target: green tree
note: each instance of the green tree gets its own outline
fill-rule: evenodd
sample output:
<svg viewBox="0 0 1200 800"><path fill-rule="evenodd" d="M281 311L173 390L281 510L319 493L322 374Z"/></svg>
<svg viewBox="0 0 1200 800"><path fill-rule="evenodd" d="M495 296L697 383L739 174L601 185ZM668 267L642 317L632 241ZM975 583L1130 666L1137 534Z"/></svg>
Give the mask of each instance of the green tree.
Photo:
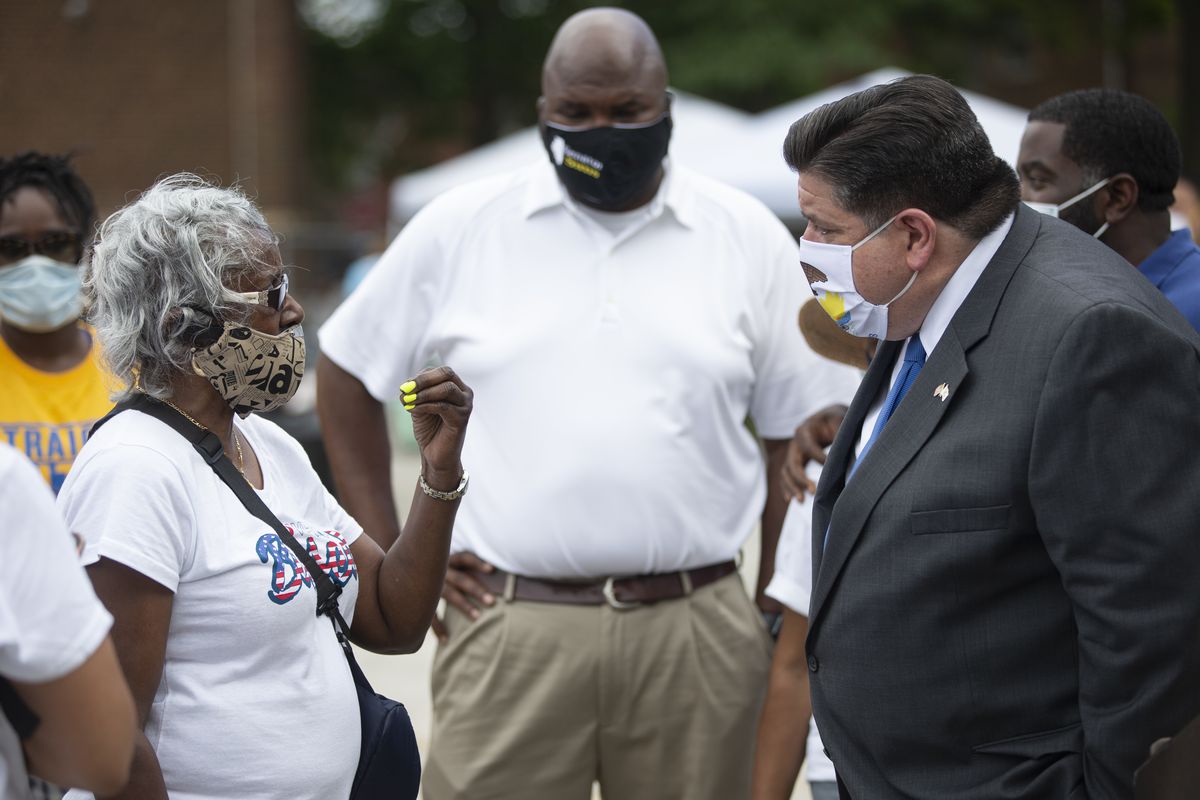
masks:
<svg viewBox="0 0 1200 800"><path fill-rule="evenodd" d="M676 0L664 2L613 1L642 15L656 31L667 55L673 86L755 112L878 67L888 65L938 74L963 86L1029 105L1064 89L1100 84L1107 72L1125 82L1140 44L1156 36L1174 44L1167 32L1195 11L1177 11L1171 0L846 0L839 4L770 0ZM556 28L569 15L594 4L580 0L359 0L378 5L378 19L338 38L314 27L308 33L312 71L312 134L324 179L341 186L373 174L392 175L424 166L533 122L543 54ZM1178 116L1173 96L1150 96L1172 116ZM1195 0L1176 0L1180 9L1191 8Z"/></svg>

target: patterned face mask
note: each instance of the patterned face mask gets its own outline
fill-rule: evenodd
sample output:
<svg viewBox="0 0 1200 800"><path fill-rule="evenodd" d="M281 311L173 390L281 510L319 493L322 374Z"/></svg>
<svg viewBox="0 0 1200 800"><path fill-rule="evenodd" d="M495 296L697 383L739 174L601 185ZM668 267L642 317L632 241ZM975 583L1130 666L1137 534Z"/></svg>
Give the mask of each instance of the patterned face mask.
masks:
<svg viewBox="0 0 1200 800"><path fill-rule="evenodd" d="M885 304L872 303L859 294L854 281L852 265L853 252L871 240L890 225L897 218L894 216L854 245L831 244L803 239L799 240L801 263L814 295L823 309L842 329L853 336L875 339L885 339L888 327L888 308L911 288L919 273L914 272L902 290Z"/></svg>
<svg viewBox="0 0 1200 800"><path fill-rule="evenodd" d="M267 334L243 325L225 323L220 337L211 345L193 351L192 363L195 373L205 377L236 413L244 419L251 413L266 413L282 407L294 396L303 377L305 364L305 345L302 326L295 326L275 335Z"/></svg>

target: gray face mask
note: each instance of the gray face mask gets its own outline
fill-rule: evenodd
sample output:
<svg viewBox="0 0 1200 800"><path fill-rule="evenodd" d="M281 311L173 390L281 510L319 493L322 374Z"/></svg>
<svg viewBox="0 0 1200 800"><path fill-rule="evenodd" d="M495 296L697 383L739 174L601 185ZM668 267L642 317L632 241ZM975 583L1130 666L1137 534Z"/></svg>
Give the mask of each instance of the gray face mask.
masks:
<svg viewBox="0 0 1200 800"><path fill-rule="evenodd" d="M225 323L222 334L212 345L195 350L191 361L195 373L208 379L210 383L240 417L245 418L251 413L266 413L284 406L296 393L305 370L305 345L302 327L295 326L275 335L263 333L245 325Z"/></svg>
<svg viewBox="0 0 1200 800"><path fill-rule="evenodd" d="M1060 204L1056 204L1028 201L1024 203L1034 210L1052 217L1061 218L1063 211L1093 194L1110 182L1112 178L1105 178L1092 186ZM1104 234L1109 227L1109 223L1105 222L1091 235L1098 239Z"/></svg>
<svg viewBox="0 0 1200 800"><path fill-rule="evenodd" d="M15 327L34 333L43 333L59 329L79 318L82 308L80 271L78 265L60 262L39 254L32 254L14 264L0 268L0 317Z"/></svg>

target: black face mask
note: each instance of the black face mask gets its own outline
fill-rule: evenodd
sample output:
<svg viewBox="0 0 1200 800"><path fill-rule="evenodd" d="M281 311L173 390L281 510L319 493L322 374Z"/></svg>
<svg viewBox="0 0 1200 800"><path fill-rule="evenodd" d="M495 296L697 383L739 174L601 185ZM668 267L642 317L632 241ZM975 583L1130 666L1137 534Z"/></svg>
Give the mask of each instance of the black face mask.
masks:
<svg viewBox="0 0 1200 800"><path fill-rule="evenodd" d="M599 210L611 211L624 209L642 194L656 177L667 152L672 126L670 114L650 123L577 130L543 122L542 133L544 144L560 180L574 199Z"/></svg>

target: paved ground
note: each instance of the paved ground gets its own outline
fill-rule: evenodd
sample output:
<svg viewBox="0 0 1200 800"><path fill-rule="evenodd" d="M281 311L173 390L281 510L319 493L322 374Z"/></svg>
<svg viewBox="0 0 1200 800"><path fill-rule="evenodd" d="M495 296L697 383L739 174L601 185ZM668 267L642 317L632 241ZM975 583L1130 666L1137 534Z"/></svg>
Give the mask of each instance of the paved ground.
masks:
<svg viewBox="0 0 1200 800"><path fill-rule="evenodd" d="M383 656L359 651L358 656L363 669L377 691L404 703L413 721L419 745L424 753L428 745L432 714L430 691L430 674L436 639L430 634L422 648L415 654L407 656ZM419 461L414 453L398 446L398 455L392 467L397 498L409 498L419 470ZM744 551L743 578L755 576L759 557L756 537L752 537ZM791 800L809 800L810 796L805 782L800 780ZM539 798L529 800L553 800Z"/></svg>

